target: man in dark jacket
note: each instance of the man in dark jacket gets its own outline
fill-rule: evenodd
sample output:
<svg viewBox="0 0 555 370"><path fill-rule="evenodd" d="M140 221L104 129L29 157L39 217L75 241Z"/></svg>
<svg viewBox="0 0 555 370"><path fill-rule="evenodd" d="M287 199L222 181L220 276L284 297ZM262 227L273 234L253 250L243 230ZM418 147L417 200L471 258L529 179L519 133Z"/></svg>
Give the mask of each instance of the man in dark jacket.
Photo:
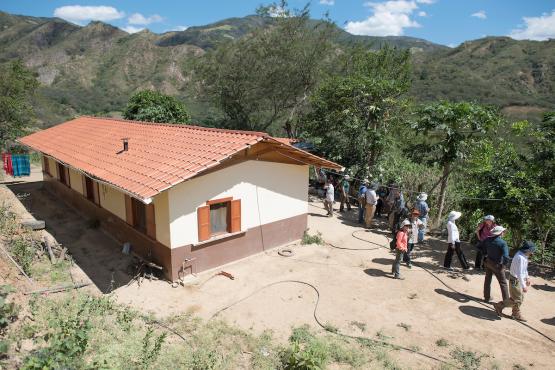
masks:
<svg viewBox="0 0 555 370"><path fill-rule="evenodd" d="M502 238L502 237L506 229L501 226L496 226L491 231L492 236L484 241L487 256L484 265L486 271L484 285L484 301L489 302L491 297L490 294L492 277L494 274L498 281L501 289L502 297L502 301L497 305L502 306L509 301L509 294L507 281L505 273L505 269L510 262L508 245Z"/></svg>

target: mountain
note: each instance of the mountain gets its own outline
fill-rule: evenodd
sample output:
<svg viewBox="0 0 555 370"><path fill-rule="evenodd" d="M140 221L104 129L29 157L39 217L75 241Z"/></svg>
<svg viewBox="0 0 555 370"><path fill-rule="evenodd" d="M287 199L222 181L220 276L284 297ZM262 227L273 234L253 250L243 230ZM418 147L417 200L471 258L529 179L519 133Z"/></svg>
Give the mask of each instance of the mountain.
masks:
<svg viewBox="0 0 555 370"><path fill-rule="evenodd" d="M185 101L195 121L202 123L212 120L218 114L213 107L194 99L189 83L189 63L207 51L218 47L227 41L243 37L261 27L268 27L272 19L255 16L227 19L204 26L191 27L184 31L155 34L146 30L135 34L129 34L113 26L100 22L92 22L83 27L55 18L44 18L16 15L0 12L0 63L6 63L18 57L36 72L41 83L35 102L38 119L45 125L57 123L77 114L116 114L122 110L130 94L139 89L153 88L178 97ZM411 94L419 101L442 99L464 99L496 104L506 108L507 112L516 115L535 115L555 105L555 41L538 42L513 40L508 38L488 38L467 42L453 49L417 38L354 36L337 27L335 40L339 45L357 44L376 49L386 44L394 47L411 49L414 63L414 82Z"/></svg>

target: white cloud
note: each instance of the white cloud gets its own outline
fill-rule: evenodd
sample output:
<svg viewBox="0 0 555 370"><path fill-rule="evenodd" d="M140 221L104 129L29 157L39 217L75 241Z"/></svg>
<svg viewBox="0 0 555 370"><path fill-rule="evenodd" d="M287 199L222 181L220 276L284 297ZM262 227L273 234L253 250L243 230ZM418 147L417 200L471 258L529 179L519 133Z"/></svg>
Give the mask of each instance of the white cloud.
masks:
<svg viewBox="0 0 555 370"><path fill-rule="evenodd" d="M165 31L164 32L180 31L184 31L190 27L187 26L176 26L172 28Z"/></svg>
<svg viewBox="0 0 555 370"><path fill-rule="evenodd" d="M485 11L483 10L479 10L481 11L476 12L470 15L473 17L475 17L481 19L487 19L487 16Z"/></svg>
<svg viewBox="0 0 555 370"><path fill-rule="evenodd" d="M123 18L125 15L124 11L119 12L116 8L109 6L91 6L71 5L69 6L63 6L55 9L54 16L76 23L93 20L104 21L109 21Z"/></svg>
<svg viewBox="0 0 555 370"><path fill-rule="evenodd" d="M420 27L420 24L410 18L412 14L418 7L416 1L398 0L392 0L381 3L368 2L363 5L372 8L374 14L362 21L352 21L348 22L345 28L348 32L357 35L388 36L399 36L403 34L405 28L414 27Z"/></svg>
<svg viewBox="0 0 555 370"><path fill-rule="evenodd" d="M545 13L538 17L523 17L525 24L517 28L512 30L509 36L515 39L526 39L542 41L550 38L555 39L555 10L553 10L551 14Z"/></svg>
<svg viewBox="0 0 555 370"><path fill-rule="evenodd" d="M426 17L427 15L428 14L424 11L420 11L418 14L418 16L422 17Z"/></svg>
<svg viewBox="0 0 555 370"><path fill-rule="evenodd" d="M128 18L128 22L129 24L142 25L146 25L157 22L161 22L163 19L160 15L156 14L146 17L140 13L134 13Z"/></svg>
<svg viewBox="0 0 555 370"><path fill-rule="evenodd" d="M320 0L319 3L323 5L328 5L333 6L335 4L335 0Z"/></svg>
<svg viewBox="0 0 555 370"><path fill-rule="evenodd" d="M131 34L139 32L145 29L144 27L137 27L129 25L125 27L120 28L126 32Z"/></svg>
<svg viewBox="0 0 555 370"><path fill-rule="evenodd" d="M415 2L422 4L430 5L436 2L434 1L436 0L418 0Z"/></svg>

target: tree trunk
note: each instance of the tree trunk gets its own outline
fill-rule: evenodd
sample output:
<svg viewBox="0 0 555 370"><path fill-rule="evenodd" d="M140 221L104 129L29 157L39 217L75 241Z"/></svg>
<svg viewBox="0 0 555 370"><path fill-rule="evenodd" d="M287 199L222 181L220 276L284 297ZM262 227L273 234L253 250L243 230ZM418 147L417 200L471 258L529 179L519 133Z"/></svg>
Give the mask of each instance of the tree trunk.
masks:
<svg viewBox="0 0 555 370"><path fill-rule="evenodd" d="M541 262L542 266L545 262L545 252L547 244L548 237L550 232L551 228L548 228L545 234L544 240L542 242Z"/></svg>
<svg viewBox="0 0 555 370"><path fill-rule="evenodd" d="M444 206L447 187L451 164L449 163L445 163L443 169L443 173L442 177L439 197L438 202L438 210L435 225L435 227L439 227L441 220Z"/></svg>

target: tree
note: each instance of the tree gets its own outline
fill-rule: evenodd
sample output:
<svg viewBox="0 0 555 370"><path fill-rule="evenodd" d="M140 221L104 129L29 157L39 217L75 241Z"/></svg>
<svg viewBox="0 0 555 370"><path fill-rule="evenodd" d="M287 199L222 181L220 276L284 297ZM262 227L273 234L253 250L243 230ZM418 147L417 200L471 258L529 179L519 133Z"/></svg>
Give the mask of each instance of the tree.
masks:
<svg viewBox="0 0 555 370"><path fill-rule="evenodd" d="M485 138L488 132L499 125L502 119L497 109L472 103L464 102L455 103L443 101L423 106L418 111L415 119L411 124L411 128L419 135L422 142L412 145L411 152L418 153L419 159L438 164L442 167L442 176L439 181L440 189L437 208L438 209L435 224L438 225L442 216L449 176L455 165L462 164L475 145ZM435 187L429 191L431 194Z"/></svg>
<svg viewBox="0 0 555 370"><path fill-rule="evenodd" d="M410 55L408 51L400 51L386 47L376 52L356 48L343 57L343 76L333 76L324 81L310 99L310 112L304 116L302 125L303 135L315 144L323 155L348 167L356 167L359 174L366 172L366 167L372 173L386 146L388 134L402 115L404 104L402 97L410 85Z"/></svg>
<svg viewBox="0 0 555 370"><path fill-rule="evenodd" d="M223 111L225 116L224 127L237 129L278 132L284 130L291 137L296 135L295 119L305 106L309 95L317 81L323 66L331 55L331 36L334 28L329 21L310 21L308 7L296 12L288 11L286 2L282 1L280 5L260 8L259 13L268 27L257 28L252 34L231 42L208 53L196 63L194 70L200 95L210 100Z"/></svg>
<svg viewBox="0 0 555 370"><path fill-rule="evenodd" d="M153 90L144 90L136 93L131 97L124 111L123 115L126 119L150 122L171 123L186 123L191 119L185 107L185 105L173 97L165 95Z"/></svg>
<svg viewBox="0 0 555 370"><path fill-rule="evenodd" d="M23 63L18 60L0 68L0 74L2 77L0 80L0 147L4 148L9 140L13 140L21 135L24 131L32 122L34 114L30 100L39 84L34 74L24 67Z"/></svg>

